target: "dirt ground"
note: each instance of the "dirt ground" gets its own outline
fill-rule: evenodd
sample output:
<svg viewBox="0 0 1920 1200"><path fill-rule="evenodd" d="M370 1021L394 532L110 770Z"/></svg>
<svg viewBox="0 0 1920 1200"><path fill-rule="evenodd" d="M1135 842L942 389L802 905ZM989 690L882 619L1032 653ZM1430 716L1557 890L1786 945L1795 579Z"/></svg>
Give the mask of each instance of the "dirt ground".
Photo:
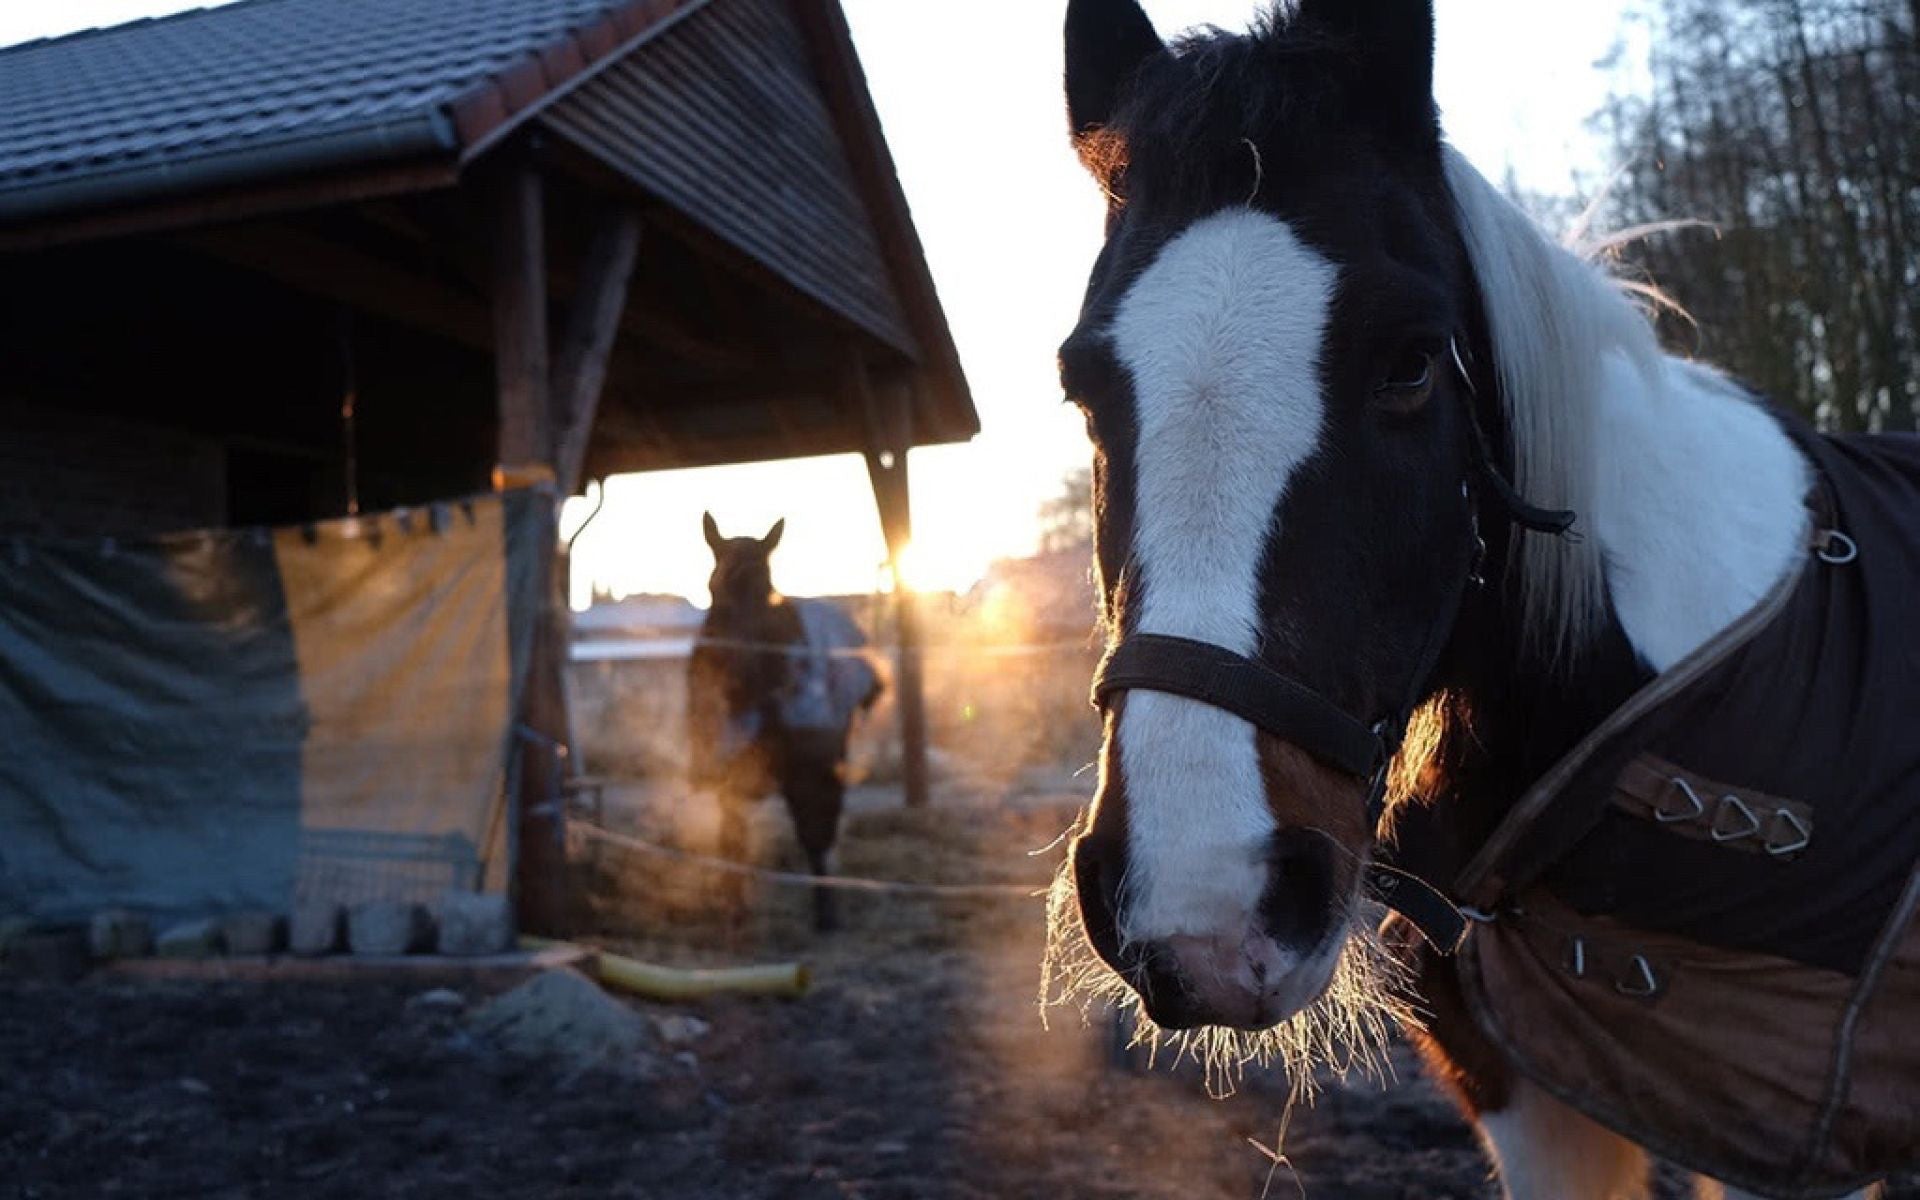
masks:
<svg viewBox="0 0 1920 1200"><path fill-rule="evenodd" d="M1498 1195L1466 1128L1400 1051L1396 1085L1336 1087L1290 1117L1280 1166L1253 1143L1274 1147L1287 1106L1283 1081L1255 1075L1229 1100L1210 1099L1194 1069L1134 1071L1115 1064L1107 1025L1062 1018L1044 1030L1034 1004L1041 926L1039 901L849 898L844 932L818 939L805 928L805 897L781 889L754 894L742 921L715 919L712 883L693 868L582 850L583 920L601 944L668 962L696 963L801 957L813 967L815 986L802 1000L728 1000L681 1008L640 1006L654 1017L685 1011L708 1023L682 1047L662 1043L649 1073L568 1076L549 1064L517 1061L469 1032L460 1010L416 1001L429 985L0 984L0 1197L642 1197L680 1200L1184 1198L1310 1197L1314 1200L1464 1200ZM1049 844L1071 816L1071 803L1044 788L907 813L869 796L849 820L841 869L852 874L937 881L1043 882L1053 859L1026 853ZM698 846L704 817L624 794L609 822ZM770 805L755 829L764 861L788 859L781 813ZM468 986L467 1008L486 1000Z"/></svg>

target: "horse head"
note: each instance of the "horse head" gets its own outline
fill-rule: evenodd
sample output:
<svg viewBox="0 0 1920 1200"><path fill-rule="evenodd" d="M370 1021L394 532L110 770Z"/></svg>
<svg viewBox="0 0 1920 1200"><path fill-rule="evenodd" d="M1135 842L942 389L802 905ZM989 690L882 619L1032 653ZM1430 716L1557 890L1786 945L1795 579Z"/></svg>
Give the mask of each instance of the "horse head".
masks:
<svg viewBox="0 0 1920 1200"><path fill-rule="evenodd" d="M774 595L769 558L777 547L784 531L784 519L777 520L764 537L723 537L711 513L703 515L703 534L715 560L709 583L713 611L717 614L753 613L765 609Z"/></svg>
<svg viewBox="0 0 1920 1200"><path fill-rule="evenodd" d="M1482 547L1468 488L1475 420L1467 375L1452 349L1478 321L1470 269L1453 217L1431 84L1433 17L1421 0L1307 0L1238 37L1212 32L1164 45L1134 0L1073 0L1067 18L1066 86L1074 145L1109 199L1106 244L1095 265L1079 323L1059 352L1064 392L1082 410L1095 451L1096 569L1113 648L1102 688L1105 736L1096 806L1071 855L1080 912L1091 945L1163 1027L1268 1028L1326 991L1356 918L1374 829L1369 806L1411 701L1423 695ZM1253 701L1221 704L1247 679Z"/></svg>

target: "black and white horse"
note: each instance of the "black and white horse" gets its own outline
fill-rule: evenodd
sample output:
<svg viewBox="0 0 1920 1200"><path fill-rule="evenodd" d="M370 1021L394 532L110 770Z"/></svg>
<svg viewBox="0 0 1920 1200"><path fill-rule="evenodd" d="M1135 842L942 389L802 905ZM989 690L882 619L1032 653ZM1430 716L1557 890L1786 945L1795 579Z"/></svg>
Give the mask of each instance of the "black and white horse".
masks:
<svg viewBox="0 0 1920 1200"><path fill-rule="evenodd" d="M1095 446L1096 563L1109 639L1267 666L1380 729L1445 693L1456 719L1427 763L1455 793L1512 797L1639 687L1738 620L1806 556L1811 469L1782 421L1719 373L1664 355L1645 316L1604 272L1553 243L1442 139L1432 92L1433 16L1427 0L1302 0L1241 36L1209 31L1165 45L1134 0L1070 0L1066 90L1075 148L1110 200L1106 234L1077 327L1059 351L1062 381ZM1326 1019L1367 1022L1367 978L1348 978L1371 921L1361 896L1375 837L1363 781L1214 701L1138 680L1173 668L1129 661L1139 678L1108 680L1099 793L1072 849L1068 901L1110 980L1123 979L1162 1028L1264 1030L1311 1013L1333 986L1355 1010ZM1584 1200L1643 1194L1645 1153L1512 1072L1450 1003L1446 967L1430 963L1417 982L1430 1017L1425 1050L1475 1120L1510 1195L1523 1200ZM1469 810L1453 837L1470 846L1500 814ZM1578 537L1552 537L1559 509L1579 513Z"/></svg>
<svg viewBox="0 0 1920 1200"><path fill-rule="evenodd" d="M828 601L785 598L773 588L770 559L785 530L782 519L763 537L723 537L710 514L703 517L703 533L716 562L710 580L711 604L691 657L687 679L692 782L717 794L720 807L722 853L737 860L745 857L747 806L777 791L784 799L799 843L815 876L830 874L844 804L849 737L856 714L871 708L883 690L879 673L862 648L866 640L852 620ZM814 926L822 932L837 927L837 914L831 890L814 888Z"/></svg>

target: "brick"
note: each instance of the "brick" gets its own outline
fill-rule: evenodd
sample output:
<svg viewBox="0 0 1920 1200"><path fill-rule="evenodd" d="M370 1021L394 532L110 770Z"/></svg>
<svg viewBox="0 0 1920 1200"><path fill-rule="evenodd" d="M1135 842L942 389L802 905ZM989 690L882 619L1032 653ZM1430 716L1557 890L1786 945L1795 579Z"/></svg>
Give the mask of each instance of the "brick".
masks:
<svg viewBox="0 0 1920 1200"><path fill-rule="evenodd" d="M343 948L345 937L345 908L338 903L316 900L304 900L296 903L290 924L289 947L294 955L313 957L335 953Z"/></svg>
<svg viewBox="0 0 1920 1200"><path fill-rule="evenodd" d="M6 960L9 972L36 980L65 983L78 979L90 969L87 929L80 927L55 929L35 928L15 936L9 947Z"/></svg>
<svg viewBox="0 0 1920 1200"><path fill-rule="evenodd" d="M347 912L348 948L356 955L379 956L400 955L425 951L433 944L432 920L423 905L405 902L380 901L356 905Z"/></svg>
<svg viewBox="0 0 1920 1200"><path fill-rule="evenodd" d="M502 954L511 950L514 944L514 917L506 895L465 892L448 892L437 902L435 914L438 927L437 950L442 955L471 957Z"/></svg>
<svg viewBox="0 0 1920 1200"><path fill-rule="evenodd" d="M146 957L154 953L154 936L151 922L143 915L126 910L105 910L94 915L89 926L90 950L93 958L103 960Z"/></svg>
<svg viewBox="0 0 1920 1200"><path fill-rule="evenodd" d="M221 928L227 952L232 955L258 956L276 953L285 947L287 940L287 921L279 914L267 912L248 912L229 915L222 920Z"/></svg>
<svg viewBox="0 0 1920 1200"><path fill-rule="evenodd" d="M205 958L217 956L222 952L223 944L220 922L214 918L205 918L178 924L162 931L156 940L156 951L159 956L167 958Z"/></svg>

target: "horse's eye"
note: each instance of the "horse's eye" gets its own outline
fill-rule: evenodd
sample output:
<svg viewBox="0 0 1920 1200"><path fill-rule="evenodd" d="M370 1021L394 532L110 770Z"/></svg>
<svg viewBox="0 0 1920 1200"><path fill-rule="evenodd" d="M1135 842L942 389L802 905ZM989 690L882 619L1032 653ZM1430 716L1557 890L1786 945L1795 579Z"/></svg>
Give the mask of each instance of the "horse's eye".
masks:
<svg viewBox="0 0 1920 1200"><path fill-rule="evenodd" d="M1435 353L1424 348L1408 347L1397 354L1385 377L1375 390L1375 402L1386 411L1397 413L1411 413L1424 405L1431 394L1434 382Z"/></svg>

